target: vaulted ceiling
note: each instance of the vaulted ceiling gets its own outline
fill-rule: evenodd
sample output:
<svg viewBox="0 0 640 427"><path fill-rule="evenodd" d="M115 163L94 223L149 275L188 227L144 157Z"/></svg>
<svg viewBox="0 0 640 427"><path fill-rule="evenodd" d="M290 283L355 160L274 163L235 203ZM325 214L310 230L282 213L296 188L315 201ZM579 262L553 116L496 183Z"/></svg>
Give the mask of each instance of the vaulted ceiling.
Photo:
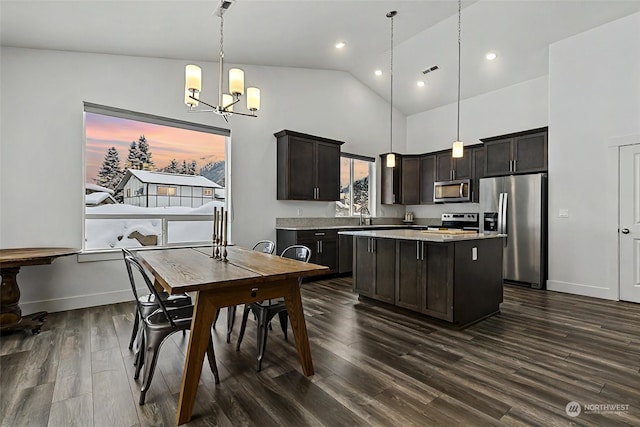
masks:
<svg viewBox="0 0 640 427"><path fill-rule="evenodd" d="M394 21L394 106L407 115L455 102L457 79L457 0L427 0L397 1L381 0L333 1L299 0L293 1L235 0L225 16L224 46L226 63L298 67L347 71L389 101L390 21L385 15L391 10L399 11ZM158 1L148 0L126 1L22 1L1 0L0 5L0 42L6 46L180 59L217 61L219 49L219 18L213 15L219 1ZM463 99L548 74L549 44L630 14L640 11L640 0L560 0L508 1L481 0L462 2L462 55L461 87ZM486 61L485 54L490 51L498 54L494 61ZM425 75L421 72L435 65L440 69ZM343 49L334 48L338 40L347 43ZM382 76L374 76L375 69L383 70ZM417 80L425 81L425 87L417 87ZM593 66L602 66L595 57Z"/></svg>

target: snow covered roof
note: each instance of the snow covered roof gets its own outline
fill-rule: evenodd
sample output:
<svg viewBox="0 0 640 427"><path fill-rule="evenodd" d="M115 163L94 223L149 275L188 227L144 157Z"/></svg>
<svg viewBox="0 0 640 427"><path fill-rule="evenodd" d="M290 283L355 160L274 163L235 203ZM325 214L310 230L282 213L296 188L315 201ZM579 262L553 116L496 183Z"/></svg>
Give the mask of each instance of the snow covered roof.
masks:
<svg viewBox="0 0 640 427"><path fill-rule="evenodd" d="M91 192L105 192L111 194L115 193L114 192L114 191L108 188L95 184L90 183L86 183L85 186L86 191Z"/></svg>
<svg viewBox="0 0 640 427"><path fill-rule="evenodd" d="M186 186L214 188L224 188L203 176L195 175L188 175L167 173L146 171L142 170L128 169L126 174L118 185L117 189L122 189L131 176L134 176L142 182L147 183Z"/></svg>
<svg viewBox="0 0 640 427"><path fill-rule="evenodd" d="M116 200L107 192L93 192L95 193L85 194L85 205L90 206L96 206L106 202L110 204L117 204Z"/></svg>

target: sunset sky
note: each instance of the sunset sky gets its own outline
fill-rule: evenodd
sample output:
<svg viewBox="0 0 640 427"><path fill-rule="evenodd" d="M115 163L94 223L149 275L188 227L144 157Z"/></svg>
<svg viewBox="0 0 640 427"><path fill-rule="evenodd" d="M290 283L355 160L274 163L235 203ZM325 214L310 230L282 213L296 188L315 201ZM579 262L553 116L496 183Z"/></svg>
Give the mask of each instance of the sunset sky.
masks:
<svg viewBox="0 0 640 427"><path fill-rule="evenodd" d="M145 135L151 154L151 158L157 168L164 168L174 158L181 164L184 159L189 163L192 159L197 162L197 171L207 163L224 160L225 137L208 133L186 130L97 114L87 112L85 117L86 141L85 149L86 183L94 183L108 149L113 146L118 150L121 168L125 167L128 151L132 141L137 141L141 135Z"/></svg>

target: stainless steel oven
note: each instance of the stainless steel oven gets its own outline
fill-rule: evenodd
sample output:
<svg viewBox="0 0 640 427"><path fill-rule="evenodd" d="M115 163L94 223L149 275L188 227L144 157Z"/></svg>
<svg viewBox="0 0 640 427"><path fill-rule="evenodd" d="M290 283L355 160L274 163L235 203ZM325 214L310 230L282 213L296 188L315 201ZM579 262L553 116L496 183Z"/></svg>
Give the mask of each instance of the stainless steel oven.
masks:
<svg viewBox="0 0 640 427"><path fill-rule="evenodd" d="M470 179L461 179L463 180L442 181L434 183L434 203L463 202L470 202L470 197L471 193L470 188Z"/></svg>

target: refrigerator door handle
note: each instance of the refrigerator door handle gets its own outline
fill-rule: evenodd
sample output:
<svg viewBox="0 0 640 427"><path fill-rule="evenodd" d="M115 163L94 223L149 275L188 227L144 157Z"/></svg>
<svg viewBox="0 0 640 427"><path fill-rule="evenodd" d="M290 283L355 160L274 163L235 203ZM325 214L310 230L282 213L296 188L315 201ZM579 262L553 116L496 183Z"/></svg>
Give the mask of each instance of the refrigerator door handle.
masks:
<svg viewBox="0 0 640 427"><path fill-rule="evenodd" d="M507 234L507 224L508 202L508 193L503 193L502 210L502 229L501 233L503 234Z"/></svg>
<svg viewBox="0 0 640 427"><path fill-rule="evenodd" d="M503 211L504 197L504 193L499 193L498 214L497 222L497 226L496 231L497 229L498 234L503 234Z"/></svg>

